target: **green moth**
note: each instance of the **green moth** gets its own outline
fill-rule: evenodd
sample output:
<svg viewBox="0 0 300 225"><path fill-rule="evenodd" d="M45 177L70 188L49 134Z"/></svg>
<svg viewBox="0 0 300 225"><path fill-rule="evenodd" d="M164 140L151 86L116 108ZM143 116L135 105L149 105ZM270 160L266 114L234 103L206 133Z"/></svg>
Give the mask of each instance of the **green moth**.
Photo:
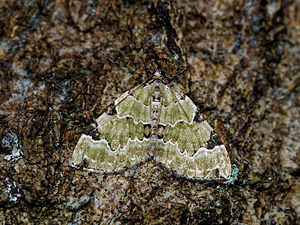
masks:
<svg viewBox="0 0 300 225"><path fill-rule="evenodd" d="M72 155L72 165L77 168L83 167L92 171L107 173L116 173L135 168L148 160L152 160L167 171L177 176L189 179L211 180L229 179L231 174L231 163L226 149L220 138L199 112L197 108L190 98L185 95L179 90L170 88L162 77L161 73L157 71L150 80L139 86L126 92L117 99L114 104L93 123L88 127L86 131L79 140Z"/></svg>

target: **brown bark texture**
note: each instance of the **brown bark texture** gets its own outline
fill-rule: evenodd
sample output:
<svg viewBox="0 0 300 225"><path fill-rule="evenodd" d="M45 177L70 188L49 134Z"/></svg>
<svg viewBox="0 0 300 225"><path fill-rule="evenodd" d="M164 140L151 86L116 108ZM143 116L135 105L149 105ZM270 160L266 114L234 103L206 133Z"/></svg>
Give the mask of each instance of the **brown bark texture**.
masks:
<svg viewBox="0 0 300 225"><path fill-rule="evenodd" d="M212 1L198 0L168 1L66 0L48 1L36 0L28 1L2 0L0 6L0 224L299 224L300 204L299 152L300 128L299 88L300 74L300 1L262 0ZM232 164L232 179L227 182L198 182L181 179L168 174L151 161L135 169L120 174L106 175L92 173L70 167L70 159L78 139L90 123L104 112L107 106L123 93L145 81L158 67L163 71L170 86L181 88L193 101L221 137L229 152Z"/></svg>

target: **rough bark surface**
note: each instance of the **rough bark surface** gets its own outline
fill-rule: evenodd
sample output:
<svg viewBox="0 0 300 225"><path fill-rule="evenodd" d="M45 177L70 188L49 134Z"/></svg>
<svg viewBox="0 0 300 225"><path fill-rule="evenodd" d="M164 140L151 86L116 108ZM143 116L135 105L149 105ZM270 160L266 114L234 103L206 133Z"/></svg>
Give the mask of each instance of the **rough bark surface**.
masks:
<svg viewBox="0 0 300 225"><path fill-rule="evenodd" d="M152 1L80 1L76 0L38 1L21 1L8 0L0 2L0 211L0 224L220 224L297 224L300 212L299 178L300 120L299 100L300 60L300 1ZM103 176L70 168L69 163L75 145L87 126L96 118L119 96L127 90L143 82L158 66L163 70L171 85L180 87L193 100L216 130L229 150L233 167L233 179L227 183L205 182L195 182L179 179L164 172L151 161L134 170L120 174Z"/></svg>

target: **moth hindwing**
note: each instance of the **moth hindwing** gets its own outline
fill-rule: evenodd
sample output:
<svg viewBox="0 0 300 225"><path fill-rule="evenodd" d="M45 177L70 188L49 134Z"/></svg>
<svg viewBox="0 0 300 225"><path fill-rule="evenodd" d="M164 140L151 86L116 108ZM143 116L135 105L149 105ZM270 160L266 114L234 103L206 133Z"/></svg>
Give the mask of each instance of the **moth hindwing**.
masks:
<svg viewBox="0 0 300 225"><path fill-rule="evenodd" d="M150 159L170 172L176 175L190 179L226 179L230 178L231 172L231 165L229 157L225 147L219 137L209 124L203 118L190 98L183 94L181 91L170 88L161 76L160 72L156 72L150 80L134 89L126 92L117 99L113 108L104 113L91 125L81 137L78 142L73 153L72 160L72 165L76 167L82 167L96 171L106 173L111 173L120 172L130 168L134 168L146 161Z"/></svg>

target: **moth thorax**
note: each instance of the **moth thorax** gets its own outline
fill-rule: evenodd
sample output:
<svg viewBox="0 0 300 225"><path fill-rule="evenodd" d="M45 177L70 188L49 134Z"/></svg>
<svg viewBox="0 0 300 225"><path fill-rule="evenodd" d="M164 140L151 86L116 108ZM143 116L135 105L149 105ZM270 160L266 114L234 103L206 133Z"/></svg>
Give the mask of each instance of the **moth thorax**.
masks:
<svg viewBox="0 0 300 225"><path fill-rule="evenodd" d="M151 106L151 110L152 128L152 134L153 132L153 127L157 127L157 121L159 120L161 105L161 93L159 88L159 84L157 82L156 85L151 97L152 97Z"/></svg>
<svg viewBox="0 0 300 225"><path fill-rule="evenodd" d="M152 102L152 108L155 109L159 109L161 104L159 103L161 102Z"/></svg>
<svg viewBox="0 0 300 225"><path fill-rule="evenodd" d="M161 100L161 94L159 88L158 90L158 86L154 91L152 95L152 101L155 102L160 102Z"/></svg>

